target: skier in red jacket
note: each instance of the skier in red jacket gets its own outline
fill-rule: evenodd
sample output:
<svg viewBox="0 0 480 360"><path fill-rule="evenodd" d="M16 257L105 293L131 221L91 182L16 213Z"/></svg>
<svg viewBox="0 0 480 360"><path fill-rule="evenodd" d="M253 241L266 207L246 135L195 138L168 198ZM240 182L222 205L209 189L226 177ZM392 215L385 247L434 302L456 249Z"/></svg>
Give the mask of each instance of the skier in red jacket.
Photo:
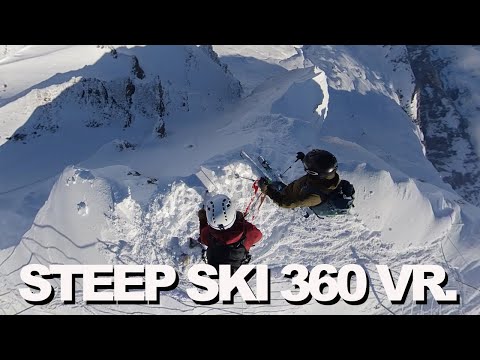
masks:
<svg viewBox="0 0 480 360"><path fill-rule="evenodd" d="M227 264L231 265L232 273L236 271L241 265L249 262L251 258L249 251L252 246L261 240L262 234L258 228L244 219L243 214L234 208L229 197L220 194L206 201L204 205L204 209L199 210L198 215L200 223L200 239L201 243L207 246L207 262L217 268L221 264Z"/></svg>

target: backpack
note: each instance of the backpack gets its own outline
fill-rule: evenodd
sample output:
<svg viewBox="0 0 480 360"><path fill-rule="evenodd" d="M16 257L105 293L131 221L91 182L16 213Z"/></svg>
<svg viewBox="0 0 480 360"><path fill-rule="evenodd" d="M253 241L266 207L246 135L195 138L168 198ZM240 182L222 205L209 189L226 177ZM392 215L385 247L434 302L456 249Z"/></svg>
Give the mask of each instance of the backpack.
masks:
<svg viewBox="0 0 480 360"><path fill-rule="evenodd" d="M246 239L246 232L244 229L241 239L235 243L226 245L225 243L219 241L209 233L208 236L209 236L207 252L207 264L214 266L218 270L218 266L222 264L231 265L232 273L236 271L242 264L248 264L252 257L243 245Z"/></svg>
<svg viewBox="0 0 480 360"><path fill-rule="evenodd" d="M319 195L322 199L322 203L318 205L310 208L318 215L322 215L326 216L331 215L346 214L350 208L354 207L354 197L355 191L354 187L351 183L346 180L341 180L338 186L333 192L329 193L325 193L316 189L312 188L310 192Z"/></svg>

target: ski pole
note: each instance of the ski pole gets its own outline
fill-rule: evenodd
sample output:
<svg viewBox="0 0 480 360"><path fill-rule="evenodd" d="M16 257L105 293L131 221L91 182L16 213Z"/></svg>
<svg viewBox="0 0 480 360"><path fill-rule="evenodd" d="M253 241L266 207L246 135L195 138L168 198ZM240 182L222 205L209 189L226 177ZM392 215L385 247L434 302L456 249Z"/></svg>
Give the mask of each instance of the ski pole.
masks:
<svg viewBox="0 0 480 360"><path fill-rule="evenodd" d="M280 176L281 177L291 168L292 168L293 165L299 160L301 159L299 158L298 157L296 161L295 159L295 162L290 165Z"/></svg>
<svg viewBox="0 0 480 360"><path fill-rule="evenodd" d="M218 192L218 188L215 184L205 172L202 168L200 169L201 171L204 175L215 188Z"/></svg>
<svg viewBox="0 0 480 360"><path fill-rule="evenodd" d="M255 199L259 198L257 197L258 187L258 182L259 181L255 180L252 186L252 188L254 191L254 193L243 214L245 218L248 214L250 209L250 207L255 200Z"/></svg>
<svg viewBox="0 0 480 360"><path fill-rule="evenodd" d="M252 181L256 181L255 179L242 176L241 176L237 173L234 174L235 178L240 178Z"/></svg>

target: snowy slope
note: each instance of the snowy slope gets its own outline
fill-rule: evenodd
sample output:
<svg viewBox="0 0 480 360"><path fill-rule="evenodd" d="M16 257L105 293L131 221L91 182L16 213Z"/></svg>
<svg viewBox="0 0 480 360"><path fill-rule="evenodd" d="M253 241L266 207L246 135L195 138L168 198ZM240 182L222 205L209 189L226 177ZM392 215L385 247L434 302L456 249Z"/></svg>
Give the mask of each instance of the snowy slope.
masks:
<svg viewBox="0 0 480 360"><path fill-rule="evenodd" d="M138 48L117 48L117 59L108 53L95 63L54 75L55 80L10 93L0 111L11 127L1 126L4 135L26 134L25 138L5 142L0 148L0 165L11 170L0 178L2 189L13 185L20 189L0 194L2 213L11 218L1 226L9 236L0 249L0 309L5 313L139 313L177 314L250 313L457 314L480 314L480 296L472 287L480 287L479 247L480 209L464 202L442 178L426 156L412 106L414 90L413 74L405 60L405 47L285 46L213 46L222 64L208 49L192 47L146 47ZM196 213L204 191L195 174L203 165L220 192L228 193L242 211L252 194L250 181L235 178L235 173L252 178L252 169L238 157L241 148L267 157L275 169L283 171L292 163L296 152L318 147L328 149L338 156L341 176L353 182L358 192L354 214L321 220L314 217L304 218L302 210L279 209L268 199L254 221L265 237L252 251L254 264L268 264L272 271L272 304L246 305L237 298L233 305L195 305L186 294L185 274L191 264L200 262L200 248L189 249L188 238L199 235ZM57 295L49 305L32 307L23 301L16 290L20 286L19 269L29 262L48 264L104 263L123 264L168 264L176 267L181 279L177 289L163 296L159 305L85 305L81 300L81 287L77 287L77 305L62 305ZM323 262L339 267L352 262L363 266L371 278L372 291L364 305L350 306L342 301L328 307L312 301L302 306L289 305L278 293L290 284L280 273L283 266L297 262L310 268ZM387 264L397 275L404 264L441 264L450 275L449 287L460 291L462 302L458 305L440 305L430 299L426 305L416 305L408 298L405 305L393 305L388 301L375 269L375 264ZM152 116L160 95L148 97L161 83L168 91L163 120L167 136L159 137ZM40 100L46 90L54 94L51 109L43 110ZM128 78L143 96L126 100ZM144 79L135 78L133 54L146 75ZM93 102L84 101L81 94L90 90L101 92ZM298 164L286 173L291 181L304 172ZM4 64L30 67L35 57ZM34 134L36 124L56 124L54 132L44 126L40 134ZM84 126L92 119L103 122L97 127ZM126 112L135 119L125 128ZM19 110L31 106L28 116ZM188 111L184 110L185 95L188 99Z"/></svg>

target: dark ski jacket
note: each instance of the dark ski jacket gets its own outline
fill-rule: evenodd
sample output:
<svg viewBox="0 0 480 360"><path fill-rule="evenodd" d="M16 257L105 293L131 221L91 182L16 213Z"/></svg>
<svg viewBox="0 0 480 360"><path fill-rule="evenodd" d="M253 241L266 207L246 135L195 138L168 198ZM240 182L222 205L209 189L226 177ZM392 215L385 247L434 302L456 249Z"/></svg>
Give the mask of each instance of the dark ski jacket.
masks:
<svg viewBox="0 0 480 360"><path fill-rule="evenodd" d="M322 179L308 174L292 182L282 190L278 191L271 186L267 186L264 192L268 196L279 206L285 208L308 207L316 206L322 203L330 193L337 189L340 182L339 175L335 172L328 178Z"/></svg>
<svg viewBox="0 0 480 360"><path fill-rule="evenodd" d="M209 246L210 236L223 243L226 245L232 244L237 242L242 239L244 232L246 237L243 245L248 252L253 245L261 240L262 234L260 230L254 225L245 220L241 212L237 211L236 221L231 228L222 231L214 229L209 226L205 217L199 217L200 223L200 240L204 245Z"/></svg>

